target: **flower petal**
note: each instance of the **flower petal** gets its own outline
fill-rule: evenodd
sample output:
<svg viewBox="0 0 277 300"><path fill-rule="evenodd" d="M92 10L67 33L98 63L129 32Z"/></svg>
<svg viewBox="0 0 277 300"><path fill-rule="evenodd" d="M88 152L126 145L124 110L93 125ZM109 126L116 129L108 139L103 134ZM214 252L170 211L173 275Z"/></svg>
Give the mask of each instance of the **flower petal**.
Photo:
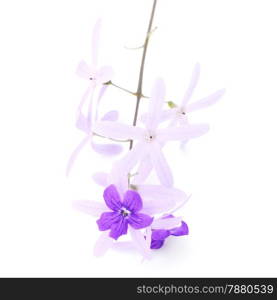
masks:
<svg viewBox="0 0 277 300"><path fill-rule="evenodd" d="M194 67L194 69L192 73L191 79L187 90L182 101L181 107L187 106L186 105L190 99L195 88L199 79L200 71L200 66L198 62Z"/></svg>
<svg viewBox="0 0 277 300"><path fill-rule="evenodd" d="M187 196L186 195L186 199L185 197L181 202L177 203L177 206L173 209L167 213L172 214L174 213L184 206L191 197L191 195Z"/></svg>
<svg viewBox="0 0 277 300"><path fill-rule="evenodd" d="M100 236L96 243L94 247L94 252L93 252L95 256L99 257L104 255L109 249L113 247L114 241L113 239L109 237L109 233L107 232L103 232Z"/></svg>
<svg viewBox="0 0 277 300"><path fill-rule="evenodd" d="M121 153L123 149L121 145L113 144L101 144L91 143L91 146L93 150L100 154L107 156L112 156L117 155Z"/></svg>
<svg viewBox="0 0 277 300"><path fill-rule="evenodd" d="M68 176L77 157L80 152L85 145L89 140L92 137L90 136L86 136L81 142L75 149L72 153L68 161L66 171L66 176Z"/></svg>
<svg viewBox="0 0 277 300"><path fill-rule="evenodd" d="M174 207L174 202L170 201L172 200L164 201L159 200L161 199L151 200L153 199L149 200L144 199L143 208L141 211L142 213L146 213L148 215L152 216L155 214L163 213L167 212Z"/></svg>
<svg viewBox="0 0 277 300"><path fill-rule="evenodd" d="M182 191L174 188L168 188L161 185L137 185L137 189L139 193L143 199L143 208L141 212L151 215L160 213L164 213L168 211L173 209L176 205L180 203L185 203L189 197Z"/></svg>
<svg viewBox="0 0 277 300"><path fill-rule="evenodd" d="M138 139L142 137L144 132L144 130L140 128L133 126L131 126L120 123L108 121L101 121L94 124L94 132L98 134L109 138L120 139Z"/></svg>
<svg viewBox="0 0 277 300"><path fill-rule="evenodd" d="M76 116L77 114L77 121L78 123L79 115L81 114L85 115L82 112L83 107L85 103L89 96L90 96L92 100L95 90L95 89L93 85L90 85L86 90L84 93L78 106ZM86 118L87 120L87 115ZM76 125L78 128L77 124Z"/></svg>
<svg viewBox="0 0 277 300"><path fill-rule="evenodd" d="M171 127L163 129L160 129L157 134L158 138L161 142L179 140L184 140L188 138L195 138L200 136L204 134L209 130L209 126L206 124L196 124L192 125L189 125L177 127Z"/></svg>
<svg viewBox="0 0 277 300"><path fill-rule="evenodd" d="M128 219L128 223L135 229L141 229L147 227L153 222L153 218L145 214L139 213L131 213Z"/></svg>
<svg viewBox="0 0 277 300"><path fill-rule="evenodd" d="M151 251L145 238L143 234L138 230L136 230L131 227L129 227L129 231L131 235L132 239L133 242L135 246L145 259L150 259L151 255Z"/></svg>
<svg viewBox="0 0 277 300"><path fill-rule="evenodd" d="M86 116L81 112L80 111L78 118L77 116L76 126L77 128L87 134L90 132L90 125L88 120Z"/></svg>
<svg viewBox="0 0 277 300"><path fill-rule="evenodd" d="M180 227L177 227L170 230L170 234L175 236L179 236L188 235L189 231L188 227L186 223L182 221L182 223Z"/></svg>
<svg viewBox="0 0 277 300"><path fill-rule="evenodd" d="M112 67L108 66L104 66L97 70L96 75L96 80L97 84L103 84L108 82L113 78L114 74Z"/></svg>
<svg viewBox="0 0 277 300"><path fill-rule="evenodd" d="M81 77L87 80L89 80L89 78L93 76L93 72L91 68L86 62L82 60L78 65L76 70L76 74Z"/></svg>
<svg viewBox="0 0 277 300"><path fill-rule="evenodd" d="M99 46L100 34L102 23L101 19L98 19L94 26L92 36L92 66L96 68L98 59L98 52Z"/></svg>
<svg viewBox="0 0 277 300"><path fill-rule="evenodd" d="M179 226L182 221L182 217L175 217L171 218L161 218L154 220L151 226L152 229L172 229L177 226Z"/></svg>
<svg viewBox="0 0 277 300"><path fill-rule="evenodd" d="M93 201L87 200L79 200L73 202L73 207L77 210L83 212L92 216L98 217L100 215L104 212L106 211L106 207L104 203L100 202Z"/></svg>
<svg viewBox="0 0 277 300"><path fill-rule="evenodd" d="M123 206L128 209L128 210L132 212L136 212L141 210L143 205L142 204L142 200L140 196L137 192L132 190L129 190L125 193L123 201Z"/></svg>
<svg viewBox="0 0 277 300"><path fill-rule="evenodd" d="M148 177L151 172L153 168L151 160L149 155L142 159L139 165L136 173L137 173L134 178L133 183L135 185L143 183Z"/></svg>
<svg viewBox="0 0 277 300"><path fill-rule="evenodd" d="M111 184L115 185L119 194L121 199L123 199L124 195L124 194L128 188L128 172L126 172L121 163L121 161L117 161L113 163L113 165L111 171L108 176L108 183Z"/></svg>
<svg viewBox="0 0 277 300"><path fill-rule="evenodd" d="M151 240L151 249L160 249L164 244L165 240Z"/></svg>
<svg viewBox="0 0 277 300"><path fill-rule="evenodd" d="M97 122L98 118L98 111L100 103L108 87L108 85L102 85L98 93L97 102L96 100L96 105L95 105L96 107L94 113L94 123Z"/></svg>
<svg viewBox="0 0 277 300"><path fill-rule="evenodd" d="M189 112L195 111L200 109L205 108L214 104L224 95L225 91L225 89L221 89L210 95L197 101L193 103L191 103L187 106L186 111Z"/></svg>
<svg viewBox="0 0 277 300"><path fill-rule="evenodd" d="M122 173L127 175L137 164L144 156L147 148L144 143L140 142L136 144L131 151L127 151L129 152L119 161L119 165Z"/></svg>
<svg viewBox="0 0 277 300"><path fill-rule="evenodd" d="M100 231L104 231L110 229L111 229L112 225L121 221L122 217L118 212L103 212L100 217L96 222Z"/></svg>
<svg viewBox="0 0 277 300"><path fill-rule="evenodd" d="M155 130L157 127L161 117L162 107L165 95L165 85L163 80L158 78L155 82L151 92L151 96L149 100L149 108L147 116L146 125L149 131L150 130Z"/></svg>
<svg viewBox="0 0 277 300"><path fill-rule="evenodd" d="M174 108L166 110L165 110L161 112L160 117L160 122L163 122L173 118L176 116L177 110L179 108ZM148 118L148 113L144 113L140 116L139 121L145 124L147 122Z"/></svg>
<svg viewBox="0 0 277 300"><path fill-rule="evenodd" d="M138 185L138 191L142 198L153 199L159 199L162 201L169 201L169 199L171 203L180 203L186 201L187 201L188 197L185 192L176 188L170 188L160 185L148 185L144 184L146 185Z"/></svg>
<svg viewBox="0 0 277 300"><path fill-rule="evenodd" d="M92 175L92 179L94 180L96 184L106 187L108 184L108 174L103 172L97 172Z"/></svg>
<svg viewBox="0 0 277 300"><path fill-rule="evenodd" d="M163 240L167 238L170 234L170 231L168 230L163 229L159 229L157 230L153 230L152 233L152 237L151 235L152 240Z"/></svg>
<svg viewBox="0 0 277 300"><path fill-rule="evenodd" d="M147 243L147 247L150 248L151 242L151 238L152 232L151 227L147 227L145 230L145 238Z"/></svg>
<svg viewBox="0 0 277 300"><path fill-rule="evenodd" d="M171 170L161 150L161 147L156 143L152 143L153 150L150 153L151 160L157 175L162 185L169 187L173 186L173 178Z"/></svg>
<svg viewBox="0 0 277 300"><path fill-rule="evenodd" d="M103 196L107 206L111 209L115 211L118 211L122 207L122 203L120 197L120 196L115 186L113 185L111 185L105 189Z"/></svg>
<svg viewBox="0 0 277 300"><path fill-rule="evenodd" d="M117 121L119 116L119 115L118 111L114 110L107 112L101 119L101 121Z"/></svg>
<svg viewBox="0 0 277 300"><path fill-rule="evenodd" d="M111 230L109 236L116 240L122 235L128 234L127 233L128 227L128 223L126 219L126 218L121 217L119 221L111 225Z"/></svg>
<svg viewBox="0 0 277 300"><path fill-rule="evenodd" d="M134 250L134 245L132 241L118 241L115 243L113 243L113 249L121 251L127 251Z"/></svg>

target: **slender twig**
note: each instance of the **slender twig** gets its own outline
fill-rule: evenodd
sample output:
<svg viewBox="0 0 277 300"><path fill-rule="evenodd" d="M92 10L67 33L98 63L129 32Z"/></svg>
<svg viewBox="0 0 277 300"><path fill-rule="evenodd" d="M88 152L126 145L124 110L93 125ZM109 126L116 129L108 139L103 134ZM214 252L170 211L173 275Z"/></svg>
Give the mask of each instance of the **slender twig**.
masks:
<svg viewBox="0 0 277 300"><path fill-rule="evenodd" d="M151 14L147 32L144 45L141 63L139 77L137 90L136 94L137 98L134 116L133 122L133 126L136 126L137 122L138 115L140 103L140 101L142 97L142 88L143 82L144 68L149 39L151 35L153 21L156 7L157 0L154 0ZM131 150L133 146L133 140L131 140L130 143L129 149Z"/></svg>
<svg viewBox="0 0 277 300"><path fill-rule="evenodd" d="M99 137L103 138L108 139L115 142L123 142L121 143L125 142L129 142L131 141L127 139L125 140L115 139L104 136L93 132L92 134L98 137Z"/></svg>
<svg viewBox="0 0 277 300"><path fill-rule="evenodd" d="M145 45L144 43L143 45L136 47L129 47L125 46L125 49L130 50L136 50L143 49ZM156 31L157 27L155 27L155 28L151 30L151 31L148 35L148 37L149 39L151 35Z"/></svg>
<svg viewBox="0 0 277 300"><path fill-rule="evenodd" d="M110 85L119 89L125 92L134 96L137 96L137 93L135 92L133 92L130 90L120 86L111 81L107 81L109 82L104 83L104 85ZM149 98L148 96L142 95L140 96L143 98Z"/></svg>
<svg viewBox="0 0 277 300"><path fill-rule="evenodd" d="M109 81L103 84L108 85L110 85L119 89L132 95L136 96L136 93L129 90L118 85L111 81Z"/></svg>

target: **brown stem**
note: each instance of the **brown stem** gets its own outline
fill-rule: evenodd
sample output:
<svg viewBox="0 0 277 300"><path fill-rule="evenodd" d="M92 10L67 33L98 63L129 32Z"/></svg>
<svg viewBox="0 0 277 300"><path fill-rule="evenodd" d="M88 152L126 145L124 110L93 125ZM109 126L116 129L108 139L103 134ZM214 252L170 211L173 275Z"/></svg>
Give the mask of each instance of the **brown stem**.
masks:
<svg viewBox="0 0 277 300"><path fill-rule="evenodd" d="M110 85L119 89L125 92L134 96L137 96L137 93L135 92L133 92L130 90L118 85L111 81L107 81L109 82L104 83L104 85ZM149 98L149 97L142 94L141 93L141 98Z"/></svg>
<svg viewBox="0 0 277 300"><path fill-rule="evenodd" d="M140 103L140 101L143 95L142 94L143 77L144 73L144 68L146 56L148 45L149 40L152 30L152 26L156 7L157 1L158 0L154 0L151 14L147 32L143 49L143 51L140 69L138 84L136 95L137 98L133 122L133 126L136 126L137 122L138 115ZM133 146L133 140L131 140L129 149L131 150Z"/></svg>

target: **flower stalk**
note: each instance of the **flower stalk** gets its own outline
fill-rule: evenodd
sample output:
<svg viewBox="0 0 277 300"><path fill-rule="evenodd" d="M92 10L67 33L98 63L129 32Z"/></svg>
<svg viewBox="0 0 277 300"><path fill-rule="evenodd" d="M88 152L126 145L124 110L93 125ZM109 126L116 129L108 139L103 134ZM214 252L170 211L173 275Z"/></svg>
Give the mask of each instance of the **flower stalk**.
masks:
<svg viewBox="0 0 277 300"><path fill-rule="evenodd" d="M136 105L135 110L133 122L133 126L136 126L137 122L138 114L139 111L140 101L142 97L142 90L144 73L144 69L146 56L150 37L151 36L153 20L154 18L156 8L157 0L154 0L153 3L150 19L148 27L144 45L143 47L143 51L140 69L139 77L136 95L137 95ZM133 146L133 140L131 140L130 143L129 149L131 150Z"/></svg>

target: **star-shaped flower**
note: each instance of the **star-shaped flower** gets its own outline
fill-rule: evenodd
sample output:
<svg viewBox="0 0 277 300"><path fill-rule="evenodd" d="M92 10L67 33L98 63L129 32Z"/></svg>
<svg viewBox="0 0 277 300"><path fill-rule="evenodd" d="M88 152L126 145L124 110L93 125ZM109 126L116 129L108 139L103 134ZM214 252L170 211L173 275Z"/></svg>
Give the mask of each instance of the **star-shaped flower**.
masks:
<svg viewBox="0 0 277 300"><path fill-rule="evenodd" d="M96 123L94 129L96 133L110 138L121 139L129 139L138 141L131 151L122 159L127 170L131 170L138 162L148 158L150 159L160 181L164 185L170 187L173 185L173 179L171 171L162 151L162 146L169 141L176 141L200 136L208 131L208 127L206 124L179 126L181 127L159 128L159 125L161 121L162 107L165 95L165 88L163 80L159 79L155 83L149 101L149 109L147 119L145 123L145 128L127 125L119 123L109 122L110 121Z"/></svg>
<svg viewBox="0 0 277 300"><path fill-rule="evenodd" d="M175 125L177 124L182 125L187 124L188 121L187 116L190 113L207 107L216 103L225 93L225 89L221 89L215 92L210 95L199 100L195 102L190 103L191 98L198 82L200 73L200 65L196 64L192 73L191 79L189 85L181 102L179 105L171 101L167 104L172 108L163 112L163 120L170 120L173 122L170 124Z"/></svg>
<svg viewBox="0 0 277 300"><path fill-rule="evenodd" d="M183 191L173 188L169 188L159 185L142 185L131 186L140 196L143 201L143 208L138 212L152 217L156 214L165 214L166 212L171 213L177 210L187 202L188 196ZM115 186L120 199L124 199L124 195L128 189L128 179L127 174L122 172L121 164L117 162L114 164L110 173L96 173L93 177L96 183L106 188L108 186ZM142 254L142 256L148 259L151 253L150 249L151 237L151 230L146 228L146 230L149 234L146 240L144 233L136 229L129 225L128 231L131 235L131 239L130 243ZM74 201L74 208L93 217L98 217L107 210L107 206L105 203L98 201L84 200ZM111 239L108 230L103 232L97 241L94 250L94 254L97 256L103 256L107 250L115 246L119 242L112 238ZM165 219L161 221L155 220L158 228L168 228L165 226L171 226L170 229L181 221L175 217L174 220L169 221Z"/></svg>
<svg viewBox="0 0 277 300"><path fill-rule="evenodd" d="M128 190L125 192L123 200L121 200L119 193L114 185L111 185L105 189L104 194L104 199L107 206L113 212L106 212L102 213L100 219L96 220L100 231L110 230L109 236L116 240L122 235L126 234L129 226L130 226L134 229L140 229L144 228L148 226L152 223L153 219L146 214L140 213L143 207L142 200L140 196L137 192L132 190Z"/></svg>
<svg viewBox="0 0 277 300"><path fill-rule="evenodd" d="M92 43L91 62L90 64L82 60L78 65L76 72L81 78L85 79L88 83L88 87L85 92L82 98L78 108L78 112L81 112L83 106L90 93L92 93L97 86L101 86L111 80L113 76L113 71L110 66L106 66L98 67L98 58L99 42L101 26L101 20L99 19L96 23L93 30L92 39ZM103 90L105 90L107 86L103 86Z"/></svg>

